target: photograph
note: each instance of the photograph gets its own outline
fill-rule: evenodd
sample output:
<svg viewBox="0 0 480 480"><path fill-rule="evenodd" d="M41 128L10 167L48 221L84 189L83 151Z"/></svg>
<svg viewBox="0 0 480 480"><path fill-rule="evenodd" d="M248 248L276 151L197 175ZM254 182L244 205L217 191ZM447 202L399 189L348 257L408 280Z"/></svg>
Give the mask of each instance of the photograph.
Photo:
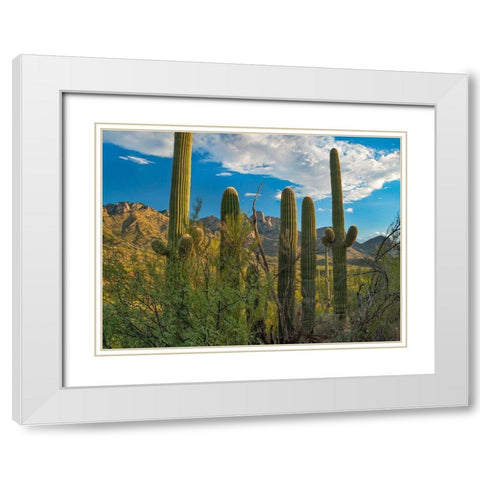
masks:
<svg viewBox="0 0 480 480"><path fill-rule="evenodd" d="M101 129L102 242L100 256L102 264L102 349L154 349L176 347L248 346L298 344L337 344L401 341L401 161L402 137L393 133L339 133L262 131L226 131L135 128L129 125Z"/></svg>

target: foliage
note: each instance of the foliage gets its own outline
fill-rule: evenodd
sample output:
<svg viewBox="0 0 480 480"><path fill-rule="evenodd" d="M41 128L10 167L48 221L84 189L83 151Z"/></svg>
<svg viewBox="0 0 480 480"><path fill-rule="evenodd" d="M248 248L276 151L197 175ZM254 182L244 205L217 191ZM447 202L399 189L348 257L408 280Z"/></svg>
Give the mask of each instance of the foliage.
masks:
<svg viewBox="0 0 480 480"><path fill-rule="evenodd" d="M247 270L255 264L254 247L251 226L245 215L239 215L235 218L227 218L222 228L222 234L228 239L230 247L238 253L235 262L225 262L221 272L220 265L220 235L185 234L193 244L188 255L178 256L176 261L167 261L166 257L145 252L129 255L128 250L116 245L104 244L104 267L103 348L138 348L260 344L273 342L274 316L275 308L269 297L270 287L259 270L257 276L247 278ZM233 284L223 279L239 274L238 282Z"/></svg>
<svg viewBox="0 0 480 480"><path fill-rule="evenodd" d="M364 271L357 280L356 299L356 313L352 318L351 341L398 341L400 337L400 293L401 289L400 278L401 261L400 254L400 217L398 216L388 228L387 233L379 247L374 259L366 262Z"/></svg>
<svg viewBox="0 0 480 480"><path fill-rule="evenodd" d="M241 253L238 263L226 265L225 276L230 274L230 267L240 272L238 288L224 281L220 269L220 232L191 235L194 243L190 256L168 265L166 257L105 238L104 246L104 267L103 348L140 348L227 345L251 345L278 343L278 307L275 297L278 274L274 258L269 258L269 270L265 270L258 252L259 245L252 233L252 226L245 215L238 215L235 225L230 220L224 227L233 245ZM347 283L347 316L344 325L340 323L328 300L327 277L331 283L332 270L325 274L324 254L316 270L316 296L315 325L311 334L302 336L303 326L296 321L292 327L291 342L335 342L394 341L399 339L400 315L400 222L398 217L388 231L386 238L371 257L365 259L361 265L349 265ZM302 301L300 288L296 288L296 301L298 305ZM298 268L296 275L298 285L301 272ZM169 268L171 275L165 275Z"/></svg>

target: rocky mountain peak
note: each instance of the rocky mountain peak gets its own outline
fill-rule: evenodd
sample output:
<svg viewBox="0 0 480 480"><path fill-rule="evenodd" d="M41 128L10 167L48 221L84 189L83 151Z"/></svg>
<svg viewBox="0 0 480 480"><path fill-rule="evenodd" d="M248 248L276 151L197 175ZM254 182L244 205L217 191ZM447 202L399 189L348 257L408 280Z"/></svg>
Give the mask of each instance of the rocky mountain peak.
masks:
<svg viewBox="0 0 480 480"><path fill-rule="evenodd" d="M262 211L257 211L256 213L257 217L257 221L260 223L264 223L266 222L266 218L265 215Z"/></svg>
<svg viewBox="0 0 480 480"><path fill-rule="evenodd" d="M104 208L109 215L115 215L138 211L139 210L148 208L147 206L139 202L130 202L124 201L126 202L118 202L114 204L110 204L104 205Z"/></svg>

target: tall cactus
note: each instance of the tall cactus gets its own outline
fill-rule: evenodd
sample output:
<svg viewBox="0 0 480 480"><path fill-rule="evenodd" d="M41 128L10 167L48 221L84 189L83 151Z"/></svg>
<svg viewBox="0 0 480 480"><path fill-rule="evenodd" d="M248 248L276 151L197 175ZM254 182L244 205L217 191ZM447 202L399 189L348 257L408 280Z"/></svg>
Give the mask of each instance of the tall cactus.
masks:
<svg viewBox="0 0 480 480"><path fill-rule="evenodd" d="M297 212L295 195L293 190L289 186L282 191L281 198L281 209L278 260L278 299L281 307L279 313L279 337L280 343L287 343L293 332L295 309L295 285L296 287L295 270L298 230L297 232Z"/></svg>
<svg viewBox="0 0 480 480"><path fill-rule="evenodd" d="M222 287L219 293L218 314L218 327L220 330L229 332L239 341L246 341L242 334L241 329L234 331L230 331L232 325L239 321L241 317L242 302L240 300L241 293L239 288L240 284L240 248L238 234L238 225L241 220L240 215L240 205L237 191L232 187L228 187L223 194L221 204L220 219L221 217L219 268L220 277L222 282Z"/></svg>
<svg viewBox="0 0 480 480"><path fill-rule="evenodd" d="M232 219L237 218L240 213L240 206L238 193L235 188L231 187L227 187L222 195L221 208L221 222L227 222L229 218Z"/></svg>
<svg viewBox="0 0 480 480"><path fill-rule="evenodd" d="M228 275L232 276L231 281L239 277L239 255L240 251L237 245L235 245L235 239L236 229L240 213L240 206L239 197L236 189L232 187L228 187L223 194L221 204L221 227L220 250L220 270L223 271L228 268Z"/></svg>
<svg viewBox="0 0 480 480"><path fill-rule="evenodd" d="M302 304L302 325L304 332L311 333L314 325L315 317L315 283L316 261L316 232L315 209L313 201L311 197L307 196L302 200L301 233L301 282Z"/></svg>
<svg viewBox="0 0 480 480"><path fill-rule="evenodd" d="M176 132L174 139L174 149L169 209L168 244L170 252L177 251L179 239L187 232L189 220L190 187L191 179L191 160L193 137L193 133L183 132Z"/></svg>
<svg viewBox="0 0 480 480"><path fill-rule="evenodd" d="M358 231L356 226L351 226L345 235L343 197L340 163L337 149L333 148L330 152L330 171L332 195L332 214L333 230L327 227L321 240L325 246L332 249L333 263L333 273L334 309L335 313L340 319L344 319L346 315L347 293L347 280L346 249L352 245L357 237Z"/></svg>
<svg viewBox="0 0 480 480"><path fill-rule="evenodd" d="M152 248L156 253L170 257L178 253L179 242L182 236L187 233L189 222L189 209L190 195L191 173L191 160L193 137L193 133L183 132L176 132L174 135L174 148L169 208L168 241L167 245L159 238L154 239L151 243Z"/></svg>

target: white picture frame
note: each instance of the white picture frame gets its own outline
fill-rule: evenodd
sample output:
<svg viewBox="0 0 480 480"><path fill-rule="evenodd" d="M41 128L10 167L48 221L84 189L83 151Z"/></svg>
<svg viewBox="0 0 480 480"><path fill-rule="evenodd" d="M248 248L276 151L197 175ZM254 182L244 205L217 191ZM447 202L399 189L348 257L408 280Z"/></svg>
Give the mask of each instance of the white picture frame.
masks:
<svg viewBox="0 0 480 480"><path fill-rule="evenodd" d="M245 65L23 55L13 61L13 168L14 174L13 281L13 417L19 424L41 424L130 421L208 417L244 416L387 409L467 406L468 402L468 126L468 82L465 74L448 74ZM337 103L430 106L435 108L435 370L433 374L186 383L81 387L63 387L63 235L62 212L63 184L62 161L62 95L67 92L98 94L272 100Z"/></svg>

